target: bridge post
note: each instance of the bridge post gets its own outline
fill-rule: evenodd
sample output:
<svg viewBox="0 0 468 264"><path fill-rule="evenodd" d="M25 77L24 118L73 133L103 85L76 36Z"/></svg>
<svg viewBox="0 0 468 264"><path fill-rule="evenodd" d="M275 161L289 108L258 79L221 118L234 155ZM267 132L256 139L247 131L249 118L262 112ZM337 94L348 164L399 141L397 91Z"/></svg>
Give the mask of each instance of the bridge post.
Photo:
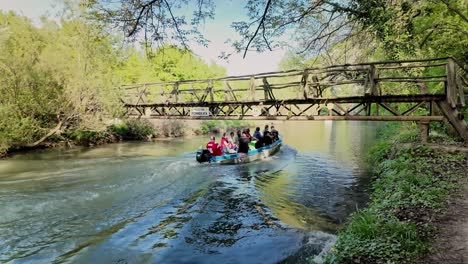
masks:
<svg viewBox="0 0 468 264"><path fill-rule="evenodd" d="M213 86L213 82L211 79L208 84L208 86L210 97L210 101L213 102L214 102Z"/></svg>
<svg viewBox="0 0 468 264"><path fill-rule="evenodd" d="M174 85L173 91L175 102L176 104L178 101L178 88L179 84L177 81Z"/></svg>
<svg viewBox="0 0 468 264"><path fill-rule="evenodd" d="M378 82L375 80L378 78L378 74L377 69L375 65L370 65L369 74L369 81L368 79L369 88L368 92L365 93L375 96L373 95L377 95L379 94L378 90Z"/></svg>
<svg viewBox="0 0 468 264"><path fill-rule="evenodd" d="M250 85L249 89L250 87L251 99L253 101L255 101L255 92L256 88L255 83L255 77L253 76L251 76L250 81Z"/></svg>
<svg viewBox="0 0 468 264"><path fill-rule="evenodd" d="M301 81L302 86L303 98L306 99L308 98L309 91L308 76L309 75L308 70L304 70L304 72Z"/></svg>
<svg viewBox="0 0 468 264"><path fill-rule="evenodd" d="M452 107L453 108L455 108L457 103L456 96L456 86L457 88L456 79L456 65L455 61L451 58L449 58L447 63L446 70L447 79L446 84L446 90L447 100Z"/></svg>
<svg viewBox="0 0 468 264"><path fill-rule="evenodd" d="M428 143L429 131L429 121L421 121L417 124L419 125L420 133L421 142L424 144Z"/></svg>

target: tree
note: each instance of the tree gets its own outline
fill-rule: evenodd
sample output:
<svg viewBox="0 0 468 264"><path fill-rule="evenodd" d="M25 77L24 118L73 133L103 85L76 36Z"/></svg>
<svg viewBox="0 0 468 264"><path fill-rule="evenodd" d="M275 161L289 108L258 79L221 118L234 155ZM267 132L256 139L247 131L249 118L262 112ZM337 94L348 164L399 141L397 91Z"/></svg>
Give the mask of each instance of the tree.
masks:
<svg viewBox="0 0 468 264"><path fill-rule="evenodd" d="M29 20L11 13L0 13L0 153L11 146L31 146L36 145L49 136L66 126L94 129L104 125L100 120L102 115L113 115L118 113L121 106L117 89L118 81L114 72L118 59L111 38L104 34L103 29L79 19L68 21L62 21L61 26L55 23L45 21L45 25L41 28L34 27Z"/></svg>
<svg viewBox="0 0 468 264"><path fill-rule="evenodd" d="M285 44L281 40L283 36L288 35L288 40L297 43L297 52L318 54L358 34L371 32L377 40L382 41L389 51L388 55L392 58L408 56L433 56L440 51L441 55L453 55L467 63L466 40L468 17L465 0L349 0L345 1L335 0L250 0L245 4L248 11L248 20L236 22L232 25L240 35L241 39L232 43L237 52L243 52L245 56L250 49L261 51L274 48ZM162 25L171 26L177 30L187 22L185 20L171 19L167 14L170 7L164 0L150 1L119 0L117 5L110 5L108 0L87 0L87 5L97 17L121 26L129 36L136 36L136 32L143 29L145 36L150 32L152 36L163 41L168 39L159 37L164 30ZM183 1L187 3L198 3L198 14L206 14L198 17L212 17L214 11L198 1ZM185 31L184 34L177 34L182 46L187 47L184 37L193 32ZM456 40L444 43L446 37ZM172 6L180 6L180 2L176 0ZM436 47L438 52L429 52ZM423 53L419 54L420 49Z"/></svg>

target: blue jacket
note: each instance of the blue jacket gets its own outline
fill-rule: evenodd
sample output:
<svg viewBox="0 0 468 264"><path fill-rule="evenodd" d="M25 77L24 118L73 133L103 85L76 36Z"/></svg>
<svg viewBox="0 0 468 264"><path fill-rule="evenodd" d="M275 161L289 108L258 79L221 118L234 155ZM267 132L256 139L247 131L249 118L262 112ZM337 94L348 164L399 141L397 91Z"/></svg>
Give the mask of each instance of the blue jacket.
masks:
<svg viewBox="0 0 468 264"><path fill-rule="evenodd" d="M255 131L253 135L253 137L257 138L258 139L262 139L262 136L260 132L259 131Z"/></svg>

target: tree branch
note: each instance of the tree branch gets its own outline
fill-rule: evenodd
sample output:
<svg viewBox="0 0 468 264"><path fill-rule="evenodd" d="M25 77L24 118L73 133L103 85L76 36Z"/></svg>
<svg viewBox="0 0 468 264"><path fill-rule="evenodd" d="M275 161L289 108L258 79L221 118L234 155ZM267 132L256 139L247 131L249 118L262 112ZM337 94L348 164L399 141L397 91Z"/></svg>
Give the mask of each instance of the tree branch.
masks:
<svg viewBox="0 0 468 264"><path fill-rule="evenodd" d="M166 0L163 0L167 7L172 19L174 23L174 25L182 43L185 49L188 49L188 47L185 42L184 39L184 38L178 26L178 24L174 16L173 15L172 11L170 7L170 6Z"/></svg>
<svg viewBox="0 0 468 264"><path fill-rule="evenodd" d="M246 54L251 43L254 39L258 33L258 32L260 28L263 24L266 17L266 15L270 6L271 2L271 0L268 0L268 1L263 14L260 22L254 34L250 39L244 51L243 58L245 58Z"/></svg>
<svg viewBox="0 0 468 264"><path fill-rule="evenodd" d="M265 35L265 26L263 22L262 24L263 29L262 32L262 36L269 50L272 51L272 48L271 48L269 43Z"/></svg>
<svg viewBox="0 0 468 264"><path fill-rule="evenodd" d="M54 134L58 131L59 131L63 123L64 122L60 121L59 122L56 127L55 127L52 129L44 136L40 139L33 143L26 145L26 147L34 147L38 145L48 138L50 136Z"/></svg>
<svg viewBox="0 0 468 264"><path fill-rule="evenodd" d="M468 19L462 12L451 5L445 0L439 0L442 2L446 5L448 9L454 12L459 15L462 19L463 20L467 23L468 23Z"/></svg>
<svg viewBox="0 0 468 264"><path fill-rule="evenodd" d="M141 9L139 14L137 17L135 24L134 24L132 29L127 35L127 37L129 37L133 35L136 31L140 23L140 21L143 16L143 14L147 8L159 1L160 0L153 0L141 6Z"/></svg>

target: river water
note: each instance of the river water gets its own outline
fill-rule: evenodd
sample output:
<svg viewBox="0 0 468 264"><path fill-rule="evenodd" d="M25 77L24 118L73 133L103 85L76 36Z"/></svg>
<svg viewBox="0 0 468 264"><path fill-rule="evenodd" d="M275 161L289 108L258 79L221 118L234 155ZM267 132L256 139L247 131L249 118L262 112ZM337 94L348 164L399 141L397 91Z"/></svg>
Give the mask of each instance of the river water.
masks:
<svg viewBox="0 0 468 264"><path fill-rule="evenodd" d="M375 122L319 122L289 121L274 123L283 136L284 145L279 153L264 161L241 165L200 165L195 160L195 150L206 143L206 137L111 144L94 148L51 149L20 154L0 161L0 262L23 263L274 263L281 262L290 263L305 262L305 256L319 253L328 244L334 241L336 232L349 214L366 204L368 189L368 176L363 161L363 155L375 139Z"/></svg>

